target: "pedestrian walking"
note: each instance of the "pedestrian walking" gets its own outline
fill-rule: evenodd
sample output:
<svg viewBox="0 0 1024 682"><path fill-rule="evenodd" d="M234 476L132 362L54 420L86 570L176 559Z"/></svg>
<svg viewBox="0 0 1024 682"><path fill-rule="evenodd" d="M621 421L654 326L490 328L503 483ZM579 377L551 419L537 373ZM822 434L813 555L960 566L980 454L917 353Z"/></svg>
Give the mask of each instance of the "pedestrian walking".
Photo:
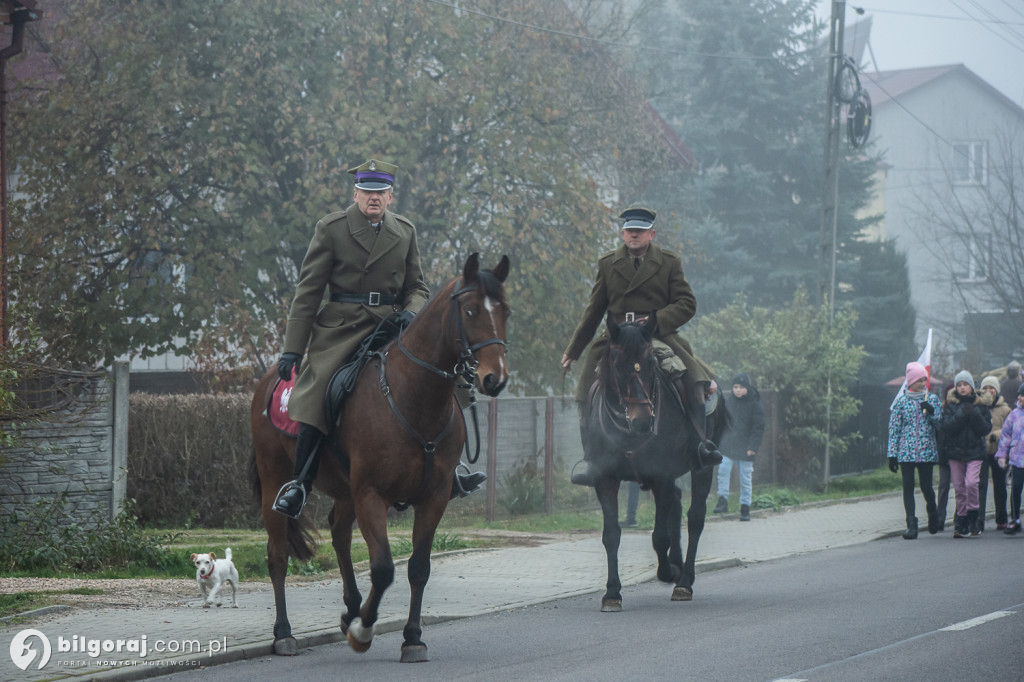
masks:
<svg viewBox="0 0 1024 682"><path fill-rule="evenodd" d="M916 516L915 485L915 472L918 479L921 492L925 501L929 534L936 534L939 529L939 519L933 487L933 469L938 459L938 447L936 436L942 415L942 406L938 398L927 390L928 377L926 368L916 361L906 365L906 379L907 389L894 402L889 421L887 454L890 471L902 474L903 501L907 528L903 534L903 539L916 539L918 535L918 520Z"/></svg>
<svg viewBox="0 0 1024 682"><path fill-rule="evenodd" d="M1000 386L998 379L992 375L984 378L981 384L981 391L992 398L990 409L992 428L986 439L986 455L983 461L979 481L979 526L983 533L985 526L989 475L991 471L992 493L995 510L995 521L997 530L1005 529L1007 522L1007 470L999 465L996 455L1004 421L1011 411L1013 404L1008 404L999 392Z"/></svg>
<svg viewBox="0 0 1024 682"><path fill-rule="evenodd" d="M735 463L738 472L739 486L740 521L749 521L752 496L752 476L755 458L760 447L765 426L764 412L759 394L748 374L740 372L732 378L732 390L724 393L725 404L730 417L730 424L723 434L720 448L723 458L718 470L718 501L713 513L724 513L728 511L728 506L731 472Z"/></svg>
<svg viewBox="0 0 1024 682"><path fill-rule="evenodd" d="M1002 467L1011 466L1012 478L1010 500L1010 514L1008 523L1004 533L1011 535L1019 533L1021 529L1021 521L1020 517L1022 490L1024 486L1024 384L1017 389L1016 406L1007 417L1003 424L996 457Z"/></svg>
<svg viewBox="0 0 1024 682"><path fill-rule="evenodd" d="M1021 372L1022 367L1020 362L1013 360L1007 365L1006 378L1000 383L1000 394L1008 405L1012 406L1016 402L1017 392L1022 384Z"/></svg>
<svg viewBox="0 0 1024 682"><path fill-rule="evenodd" d="M954 388L947 396L946 405L941 414L941 428L949 461L951 478L956 500L956 514L954 528L954 539L979 535L978 516L978 482L980 477L981 463L985 456L985 440L991 429L991 416L988 408L992 398L977 394L974 379L968 371L962 370L954 378Z"/></svg>

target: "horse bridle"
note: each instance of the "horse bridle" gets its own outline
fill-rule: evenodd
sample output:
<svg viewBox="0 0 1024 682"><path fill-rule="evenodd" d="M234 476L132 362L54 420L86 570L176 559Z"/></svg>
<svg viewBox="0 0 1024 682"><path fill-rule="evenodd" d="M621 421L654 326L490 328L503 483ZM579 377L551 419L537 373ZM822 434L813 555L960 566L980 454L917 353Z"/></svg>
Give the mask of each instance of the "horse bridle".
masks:
<svg viewBox="0 0 1024 682"><path fill-rule="evenodd" d="M632 370L626 383L626 390L624 396L621 383L613 371L612 382L618 404L623 410L623 417L628 421L628 408L634 405L647 406L651 411L655 424L653 432L656 436L658 421L658 413L655 409L658 382L656 376L652 384L652 390L648 389L640 375L643 368L642 362L634 361ZM633 385L639 388L637 395L633 395Z"/></svg>
<svg viewBox="0 0 1024 682"><path fill-rule="evenodd" d="M477 290L476 286L464 285L453 292L450 297L449 325L453 317L457 322L457 332L456 341L462 345L462 351L456 364L451 373L432 365L412 354L402 343L401 332L397 341L398 348L411 360L418 365L450 381L457 381L460 376L465 383L456 385L470 391L471 402L475 401L473 394L475 382L477 378L476 370L479 365L475 355L477 351L489 345L498 344L508 347L505 340L495 337L471 345L464 339L466 335L462 321L459 297L463 294Z"/></svg>
<svg viewBox="0 0 1024 682"><path fill-rule="evenodd" d="M450 307L449 318L454 315L457 320L457 340L462 346L462 350L456 363L451 372L439 368L414 355L402 342L403 329L399 334L396 344L403 354L419 366L455 383L457 387L467 390L473 420L476 439L476 450L474 455L470 456L468 438L465 443L466 456L469 463L475 463L479 460L480 445L478 415L476 410L475 383L477 377L476 370L479 365L475 353L486 346L496 344L507 346L506 342L502 339L495 337L470 345L465 339L466 335L462 322L459 298L462 294L477 290L476 286L463 285L450 295ZM425 474L432 466L434 454L438 443L446 435L453 423L457 404L454 406L447 424L433 440L428 440L413 428L401 412L391 393L386 377L386 364L387 350L376 353L380 360L380 387L393 413L406 432L419 442L427 461L424 470ZM428 477L424 474L417 497L423 494Z"/></svg>

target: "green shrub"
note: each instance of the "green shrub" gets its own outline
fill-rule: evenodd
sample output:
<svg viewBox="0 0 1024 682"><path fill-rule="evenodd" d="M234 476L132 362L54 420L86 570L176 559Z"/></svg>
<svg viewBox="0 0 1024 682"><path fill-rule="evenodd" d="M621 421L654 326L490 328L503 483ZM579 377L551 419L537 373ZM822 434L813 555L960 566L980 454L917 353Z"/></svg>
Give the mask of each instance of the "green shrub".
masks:
<svg viewBox="0 0 1024 682"><path fill-rule="evenodd" d="M498 498L498 502L510 516L520 516L544 511L544 480L537 468L535 461L531 459L505 474L501 494Z"/></svg>
<svg viewBox="0 0 1024 682"><path fill-rule="evenodd" d="M52 500L41 500L26 510L16 510L0 518L0 571L7 574L44 571L56 573L67 572L94 571L111 568L164 568L172 562L162 544L165 538L143 535L129 506L111 521L98 511L84 523L68 522L67 494L63 493Z"/></svg>
<svg viewBox="0 0 1024 682"><path fill-rule="evenodd" d="M752 497L751 504L751 509L772 509L777 511L786 506L794 506L798 505L802 502L796 495L784 488Z"/></svg>

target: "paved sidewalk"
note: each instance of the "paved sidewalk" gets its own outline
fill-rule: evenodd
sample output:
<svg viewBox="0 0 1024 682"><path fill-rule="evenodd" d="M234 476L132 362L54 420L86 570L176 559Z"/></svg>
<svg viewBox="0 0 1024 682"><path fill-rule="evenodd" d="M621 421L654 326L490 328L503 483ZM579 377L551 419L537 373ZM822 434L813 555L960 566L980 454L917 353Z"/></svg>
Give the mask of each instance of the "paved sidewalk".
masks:
<svg viewBox="0 0 1024 682"><path fill-rule="evenodd" d="M274 613L273 593L269 589L239 594L240 608L202 609L200 599L160 609L81 609L39 616L23 623L0 625L0 680L47 680L81 676L104 680L136 680L197 667L271 654ZM582 539L528 547L458 552L434 557L424 600L424 624L515 608L582 594L603 593L607 567L599 532ZM697 572L862 543L899 533L904 529L902 502L897 493L852 502L805 506L780 513L754 511L751 523L739 523L735 514L709 518L699 548ZM288 586L287 595L290 622L301 648L343 640L338 624L343 607L341 579ZM624 531L619 556L622 585L632 585L655 579L655 556L650 543L650 531ZM16 667L8 653L12 639L28 627L43 633L52 647L50 662L40 671L38 654L24 672ZM404 568L398 568L394 585L385 593L377 633L401 630L407 617L409 591ZM144 658L139 651L99 651L96 657L83 650L91 639L95 646L129 647L132 640L147 647ZM369 577L360 574L359 584L364 597L369 590ZM41 653L41 639L30 636L26 643ZM77 651L59 651L84 641ZM950 529L935 538L951 538Z"/></svg>

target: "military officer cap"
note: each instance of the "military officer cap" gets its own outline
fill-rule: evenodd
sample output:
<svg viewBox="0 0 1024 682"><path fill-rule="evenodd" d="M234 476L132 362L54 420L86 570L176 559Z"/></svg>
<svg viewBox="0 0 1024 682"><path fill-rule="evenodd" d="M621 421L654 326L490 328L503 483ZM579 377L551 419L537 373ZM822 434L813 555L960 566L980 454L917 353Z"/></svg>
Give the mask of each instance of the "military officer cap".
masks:
<svg viewBox="0 0 1024 682"><path fill-rule="evenodd" d="M622 229L642 229L644 230L652 228L656 217L655 211L642 207L631 207L622 212L619 217L624 221Z"/></svg>
<svg viewBox="0 0 1024 682"><path fill-rule="evenodd" d="M371 159L355 168L351 169L347 172L355 175L355 188L365 191L383 191L392 188L398 167L392 164Z"/></svg>

